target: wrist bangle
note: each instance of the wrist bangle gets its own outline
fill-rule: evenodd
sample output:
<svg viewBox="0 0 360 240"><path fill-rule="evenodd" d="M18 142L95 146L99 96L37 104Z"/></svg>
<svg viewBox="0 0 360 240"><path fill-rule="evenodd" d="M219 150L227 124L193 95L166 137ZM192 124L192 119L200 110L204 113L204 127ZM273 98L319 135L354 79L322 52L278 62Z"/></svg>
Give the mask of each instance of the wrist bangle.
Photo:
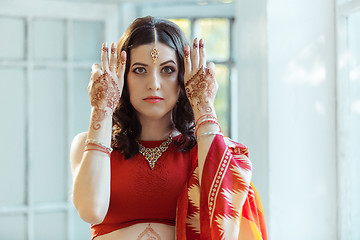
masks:
<svg viewBox="0 0 360 240"><path fill-rule="evenodd" d="M92 139L87 139L85 142L86 145L93 145L97 146L106 150L110 153L114 150L112 148L105 145L106 144L101 143L96 140Z"/></svg>
<svg viewBox="0 0 360 240"><path fill-rule="evenodd" d="M92 150L102 152L108 155L109 159L111 157L111 153L107 151L99 149L85 149L84 152L91 151Z"/></svg>
<svg viewBox="0 0 360 240"><path fill-rule="evenodd" d="M199 122L196 126L195 133L196 136L197 134L197 132L202 124L207 123L216 123L214 124L218 125L220 131L221 133L221 128L219 123L218 122L216 118L214 119L208 119L206 118L202 120L201 119L200 124Z"/></svg>
<svg viewBox="0 0 360 240"><path fill-rule="evenodd" d="M225 136L220 132L206 132L201 134L197 137L197 141L202 137L212 135L218 135Z"/></svg>
<svg viewBox="0 0 360 240"><path fill-rule="evenodd" d="M198 122L203 118L211 119L215 119L217 122L217 119L214 115L210 114L205 114L201 116L200 116L196 122L195 125L198 125Z"/></svg>

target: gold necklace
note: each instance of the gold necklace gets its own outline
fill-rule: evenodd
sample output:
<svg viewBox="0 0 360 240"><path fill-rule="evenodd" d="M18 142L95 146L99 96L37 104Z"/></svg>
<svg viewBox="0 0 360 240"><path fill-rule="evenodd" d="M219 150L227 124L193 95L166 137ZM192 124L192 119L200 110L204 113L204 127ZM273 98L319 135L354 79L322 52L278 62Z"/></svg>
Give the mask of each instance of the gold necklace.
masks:
<svg viewBox="0 0 360 240"><path fill-rule="evenodd" d="M171 135L170 135L167 140L163 142L160 146L153 148L147 148L138 142L139 147L139 151L148 162L150 166L150 167L153 171L153 169L157 161L161 156L168 148L172 141L172 139Z"/></svg>

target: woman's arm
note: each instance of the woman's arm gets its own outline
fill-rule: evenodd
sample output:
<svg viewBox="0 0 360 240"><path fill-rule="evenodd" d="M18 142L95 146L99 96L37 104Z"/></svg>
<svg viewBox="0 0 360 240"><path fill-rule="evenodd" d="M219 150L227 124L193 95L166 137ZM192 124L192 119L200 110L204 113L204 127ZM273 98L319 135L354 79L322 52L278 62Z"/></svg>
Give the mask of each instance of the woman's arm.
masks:
<svg viewBox="0 0 360 240"><path fill-rule="evenodd" d="M192 106L196 123L196 134L198 141L198 160L200 185L201 184L202 174L206 156L207 156L209 149L216 134L220 134L220 127L216 118L216 114L214 106L214 102L218 86L218 85L215 79L215 66L213 63L209 63L206 68L206 53L203 38L199 41L195 37L193 44L193 50L191 54L189 45L185 49L185 87L188 98Z"/></svg>
<svg viewBox="0 0 360 240"><path fill-rule="evenodd" d="M101 61L102 67L97 64L92 65L92 73L88 88L89 96L92 109L91 114L89 127L87 133L81 133L74 138L71 147L70 156L73 181L73 202L80 216L84 221L95 224L103 221L108 210L110 194L110 153L106 148L111 146L112 124L112 116L115 108L119 101L122 92L125 67L126 55L125 51L121 53L121 63L118 67L118 72L116 72L117 57L115 45L112 43L111 50L110 61L109 62L108 49L105 42L102 47Z"/></svg>

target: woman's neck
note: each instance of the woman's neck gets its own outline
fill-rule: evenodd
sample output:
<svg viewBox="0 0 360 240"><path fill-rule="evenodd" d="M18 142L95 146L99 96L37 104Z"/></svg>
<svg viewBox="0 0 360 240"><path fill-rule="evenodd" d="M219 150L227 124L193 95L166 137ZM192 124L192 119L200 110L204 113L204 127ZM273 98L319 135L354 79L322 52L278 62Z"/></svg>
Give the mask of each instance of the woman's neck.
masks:
<svg viewBox="0 0 360 240"><path fill-rule="evenodd" d="M139 118L142 128L140 136L140 140L147 141L158 141L162 140L167 139L169 135L172 131L173 130L171 122L171 115L169 116L164 116L163 118L159 119L151 119L143 117L139 117Z"/></svg>

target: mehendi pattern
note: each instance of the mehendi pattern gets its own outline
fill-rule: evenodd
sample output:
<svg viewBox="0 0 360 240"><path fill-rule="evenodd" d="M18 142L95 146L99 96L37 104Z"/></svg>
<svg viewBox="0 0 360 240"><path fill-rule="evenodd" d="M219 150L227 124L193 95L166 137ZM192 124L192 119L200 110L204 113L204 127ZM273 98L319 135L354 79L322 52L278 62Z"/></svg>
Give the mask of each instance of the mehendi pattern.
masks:
<svg viewBox="0 0 360 240"><path fill-rule="evenodd" d="M100 122L102 121L110 114L112 114L120 99L120 92L116 83L110 74L106 72L101 75L92 83L92 89L90 96L91 96L90 100L91 104L94 108L95 113L94 120L92 124L93 129L97 130L101 128ZM107 109L105 108L110 108L111 113Z"/></svg>
<svg viewBox="0 0 360 240"><path fill-rule="evenodd" d="M111 54L115 54L116 53L116 49L117 48L113 47L111 49Z"/></svg>
<svg viewBox="0 0 360 240"><path fill-rule="evenodd" d="M153 228L152 229L150 223L143 232L138 236L137 240L161 240L160 235L158 233L157 234Z"/></svg>
<svg viewBox="0 0 360 240"><path fill-rule="evenodd" d="M216 93L216 82L214 76L211 74L209 69L202 66L195 75L190 78L185 84L186 93L193 107L193 109L196 104L199 111L209 113L213 112L212 104L208 101L210 100L214 101Z"/></svg>
<svg viewBox="0 0 360 240"><path fill-rule="evenodd" d="M102 50L103 51L107 53L108 53L108 47L103 47Z"/></svg>

